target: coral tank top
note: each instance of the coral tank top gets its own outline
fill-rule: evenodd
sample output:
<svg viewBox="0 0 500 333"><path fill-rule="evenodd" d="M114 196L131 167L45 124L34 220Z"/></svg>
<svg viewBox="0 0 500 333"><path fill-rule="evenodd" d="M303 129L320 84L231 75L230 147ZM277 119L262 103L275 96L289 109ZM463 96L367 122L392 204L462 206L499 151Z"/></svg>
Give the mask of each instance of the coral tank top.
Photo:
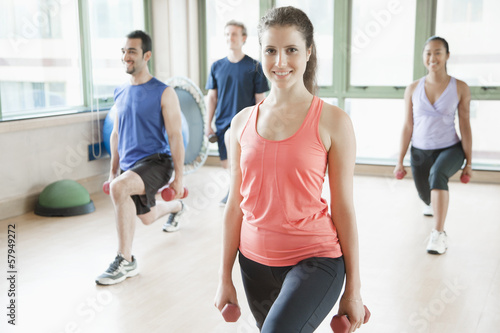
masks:
<svg viewBox="0 0 500 333"><path fill-rule="evenodd" d="M241 153L240 165L242 174L241 192L243 199L240 205L243 215L239 250L245 257L267 266L290 266L310 257L325 257L336 258L342 256L336 230L328 210L328 203L321 196L327 164L327 154L319 134L319 124L323 103L321 99L315 96L306 117L298 131L289 138L277 141L268 140L258 135L256 127L260 103L254 107L240 137Z"/></svg>

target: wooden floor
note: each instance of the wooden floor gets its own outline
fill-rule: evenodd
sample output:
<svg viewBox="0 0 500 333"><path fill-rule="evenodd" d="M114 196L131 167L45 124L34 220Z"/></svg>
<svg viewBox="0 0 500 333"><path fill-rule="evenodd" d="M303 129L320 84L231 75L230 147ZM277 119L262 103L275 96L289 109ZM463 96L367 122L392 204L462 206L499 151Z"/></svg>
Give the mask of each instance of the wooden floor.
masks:
<svg viewBox="0 0 500 333"><path fill-rule="evenodd" d="M140 274L116 286L102 287L95 285L94 278L105 270L115 256L116 238L112 207L109 198L101 193L91 194L97 210L85 216L62 218L45 218L30 214L0 221L0 267L3 272L0 281L0 302L2 310L0 332L59 333L74 332L87 333L171 332L175 333L208 332L212 333L257 332L246 302L237 268L234 275L243 315L234 325L225 323L213 305L221 245L221 222L223 210L217 203L224 196L228 181L227 175L218 167L204 167L196 173L186 176L185 182L191 192L185 203L190 207L180 231L170 234L161 231L163 220L148 227L138 224L133 251L140 266ZM391 178L356 176L355 181L355 200L361 244L362 294L373 315L371 321L356 332L397 333L429 332L442 333L500 332L500 185L450 183L451 203L446 227L450 243L449 251L443 256L428 255L425 251L426 242L432 226L432 219L421 216L422 207L411 180L396 181ZM17 276L16 327L7 324L7 231L9 223L16 225ZM328 323L336 308L316 332L330 332Z"/></svg>

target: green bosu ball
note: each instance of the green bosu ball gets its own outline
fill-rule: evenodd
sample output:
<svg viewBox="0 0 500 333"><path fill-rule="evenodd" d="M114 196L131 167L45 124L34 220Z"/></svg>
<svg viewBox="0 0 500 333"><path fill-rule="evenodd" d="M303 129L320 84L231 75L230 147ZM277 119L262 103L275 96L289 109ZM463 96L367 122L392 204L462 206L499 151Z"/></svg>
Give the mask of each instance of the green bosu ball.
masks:
<svg viewBox="0 0 500 333"><path fill-rule="evenodd" d="M44 188L39 197L35 209L34 213L41 216L47 216L51 217L60 216L70 216L81 215L93 212L95 208L87 190L81 185L75 181L71 180L61 180L50 184Z"/></svg>

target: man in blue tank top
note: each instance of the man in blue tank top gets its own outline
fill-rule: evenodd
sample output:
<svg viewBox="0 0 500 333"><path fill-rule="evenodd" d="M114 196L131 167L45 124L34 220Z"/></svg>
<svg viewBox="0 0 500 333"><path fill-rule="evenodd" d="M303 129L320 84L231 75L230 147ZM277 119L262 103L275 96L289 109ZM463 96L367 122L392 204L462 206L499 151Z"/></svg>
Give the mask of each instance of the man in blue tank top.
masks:
<svg viewBox="0 0 500 333"><path fill-rule="evenodd" d="M183 176L184 148L182 134L180 106L175 90L159 81L150 74L147 65L151 55L151 37L142 31L133 31L128 35L122 51L122 61L130 78L129 82L115 89L115 106L117 110L110 141L111 155L111 163L109 179L110 185L110 195L114 207L118 236L118 254L107 270L96 278L96 283L102 285L116 284L138 273L137 262L131 252L136 220L136 215L146 226L152 223L160 217L171 213L163 228L164 232L178 230L179 218L184 209L184 205L180 200L156 203L155 196L158 190L169 182L174 170L175 176L170 186L176 193L176 200L183 196Z"/></svg>
<svg viewBox="0 0 500 333"><path fill-rule="evenodd" d="M259 103L265 98L265 92L269 90L267 81L263 73L261 64L247 55L243 54L242 48L247 38L247 34L245 26L239 22L231 20L226 25L224 30L227 44L229 49L227 57L219 60L212 64L207 83L205 88L208 89L207 100L207 120L206 124L205 135L209 137L215 134L217 139L220 157L223 168L228 169L227 156L227 151L224 139L224 136L230 125L232 118L240 111L246 107ZM215 122L216 132L214 132L211 124L215 115ZM227 196L220 203L225 204Z"/></svg>

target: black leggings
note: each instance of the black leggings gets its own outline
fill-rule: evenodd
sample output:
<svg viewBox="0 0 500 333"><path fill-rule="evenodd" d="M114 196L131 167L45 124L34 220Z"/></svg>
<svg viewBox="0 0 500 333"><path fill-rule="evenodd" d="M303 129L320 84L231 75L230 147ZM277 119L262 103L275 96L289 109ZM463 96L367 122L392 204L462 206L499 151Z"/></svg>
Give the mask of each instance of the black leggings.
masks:
<svg viewBox="0 0 500 333"><path fill-rule="evenodd" d="M331 258L315 257L303 260L294 266L278 267L272 267L260 264L245 257L240 253L239 259L244 287L249 305L258 327L262 333L299 333L313 332L318 327L334 306L340 294L344 280L345 270L343 257Z"/></svg>
<svg viewBox="0 0 500 333"><path fill-rule="evenodd" d="M447 148L432 150L423 150L411 146L411 165L414 182L420 198L428 205L431 203L430 193L432 189L448 190L448 179L452 176L461 168L464 162L465 156L461 143L461 142Z"/></svg>

